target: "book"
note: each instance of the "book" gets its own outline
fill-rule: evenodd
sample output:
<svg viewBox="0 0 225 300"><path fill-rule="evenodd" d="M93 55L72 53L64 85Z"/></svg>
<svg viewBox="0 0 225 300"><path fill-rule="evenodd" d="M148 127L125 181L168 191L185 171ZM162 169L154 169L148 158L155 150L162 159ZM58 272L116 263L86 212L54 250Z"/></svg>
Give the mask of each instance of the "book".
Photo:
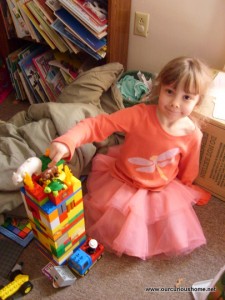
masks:
<svg viewBox="0 0 225 300"><path fill-rule="evenodd" d="M14 89L16 94L16 99L22 99L21 90L22 89L19 85L21 84L20 80L18 80L18 66L19 56L18 58L19 53L24 49L22 48L20 48L10 53L6 59L7 66L10 73L10 76L12 83Z"/></svg>
<svg viewBox="0 0 225 300"><path fill-rule="evenodd" d="M52 49L54 49L56 48L53 42L49 38L45 32L42 28L40 24L31 12L26 5L27 5L27 2L22 5L23 12L24 11L32 23L33 25L43 38Z"/></svg>
<svg viewBox="0 0 225 300"><path fill-rule="evenodd" d="M55 100L59 96L66 85L66 83L59 69L60 68L54 67L56 66L49 65L49 61L51 61L55 59L54 51L48 50L33 58L33 62L37 69L40 76L48 89L49 92Z"/></svg>
<svg viewBox="0 0 225 300"><path fill-rule="evenodd" d="M63 36L84 51L90 55L97 60L101 60L102 58L102 56L98 54L98 53L94 51L83 43L72 34L68 31L66 30L66 26L58 19L57 19L50 25Z"/></svg>
<svg viewBox="0 0 225 300"><path fill-rule="evenodd" d="M48 7L50 6L47 6L45 2L47 1L44 0L33 0L33 1L37 7L41 10L45 17L47 21L51 24L53 21L54 23L55 17L53 11Z"/></svg>
<svg viewBox="0 0 225 300"><path fill-rule="evenodd" d="M46 51L46 47L39 45L41 46L36 47L36 49L26 56L21 60L18 63L20 67L29 86L34 98L36 103L40 103L48 101L48 98L39 81L40 76L32 60L35 57L39 55L43 52Z"/></svg>
<svg viewBox="0 0 225 300"><path fill-rule="evenodd" d="M103 25L100 25L95 22L85 11L72 0L59 0L62 6L69 11L72 15L78 19L78 21L82 23L87 29L99 39L100 39L106 36L107 34L107 24Z"/></svg>
<svg viewBox="0 0 225 300"><path fill-rule="evenodd" d="M79 72L79 68L80 68L82 63L81 62L76 56L62 53L58 52L55 51L54 54L55 59L49 61L49 65L59 68L62 73L63 76L65 71L73 80L77 77Z"/></svg>
<svg viewBox="0 0 225 300"><path fill-rule="evenodd" d="M48 37L49 41L50 39L54 45L62 52L66 52L68 49L68 48L61 37L59 36L57 32L55 32L45 19L45 15L43 13L35 4L36 3L31 0L31 1L26 2L26 5L38 21L42 29Z"/></svg>
<svg viewBox="0 0 225 300"><path fill-rule="evenodd" d="M16 32L18 38L23 38L31 35L24 20L21 14L17 4L16 0L6 0L8 5L9 9L14 25Z"/></svg>
<svg viewBox="0 0 225 300"><path fill-rule="evenodd" d="M23 86L26 97L30 103L31 104L36 103L35 99L30 88L30 87L27 82L21 69L19 67L18 70L18 74L20 78L20 81ZM26 57L27 56L33 51L36 49L36 45L34 44L29 44L26 48L26 46L18 53L18 57L19 61ZM46 98L44 97L40 97L42 98L44 102L46 102ZM43 95L39 93L41 96Z"/></svg>
<svg viewBox="0 0 225 300"><path fill-rule="evenodd" d="M68 39L60 33L59 33L64 40L67 45L69 52L72 53L78 54L80 52L80 48L78 46L74 44Z"/></svg>
<svg viewBox="0 0 225 300"><path fill-rule="evenodd" d="M72 31L76 38L80 39L80 40L94 51L96 52L104 46L106 45L106 39L104 38L99 40L98 38L97 38L85 27L64 8L62 8L58 10L53 13Z"/></svg>
<svg viewBox="0 0 225 300"><path fill-rule="evenodd" d="M28 0L17 0L17 4L21 14L27 26L28 31L29 30L31 38L35 40L37 42L41 42L42 38L41 39L40 35L38 35L36 30L35 30L33 25L32 24L32 23L22 8L22 5Z"/></svg>
<svg viewBox="0 0 225 300"><path fill-rule="evenodd" d="M23 85L26 96L26 98L29 102L31 104L35 104L35 102L36 104L35 99L25 78L23 73L21 72L23 71L18 71L20 78L21 81Z"/></svg>
<svg viewBox="0 0 225 300"><path fill-rule="evenodd" d="M58 0L46 0L45 2L46 4L53 12L61 8L61 6Z"/></svg>
<svg viewBox="0 0 225 300"><path fill-rule="evenodd" d="M91 17L95 20L98 24L103 25L108 23L107 16L107 1L93 0L74 0L74 2L78 5Z"/></svg>

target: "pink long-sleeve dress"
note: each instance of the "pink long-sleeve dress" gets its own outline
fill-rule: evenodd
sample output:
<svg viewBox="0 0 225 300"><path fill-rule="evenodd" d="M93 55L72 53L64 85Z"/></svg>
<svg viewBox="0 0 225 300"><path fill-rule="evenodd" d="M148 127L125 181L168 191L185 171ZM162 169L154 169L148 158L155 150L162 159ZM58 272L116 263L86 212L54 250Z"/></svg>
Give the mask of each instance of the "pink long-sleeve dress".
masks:
<svg viewBox="0 0 225 300"><path fill-rule="evenodd" d="M110 250L119 255L125 254L145 259L160 255L172 256L189 253L197 247L205 244L206 240L199 221L192 206L201 198L200 190L193 189L192 184L198 173L200 149L202 134L198 127L190 134L179 136L174 136L164 131L159 122L156 114L157 106L140 104L129 108L124 109L110 115L103 114L96 117L85 119L62 136L54 140L66 144L70 151L70 160L76 148L85 143L102 141L114 132L125 132L124 144L110 148L107 154L98 154L93 158L92 170L89 175L87 183L88 193L84 198L86 228L88 235L95 238L105 245L106 249Z"/></svg>

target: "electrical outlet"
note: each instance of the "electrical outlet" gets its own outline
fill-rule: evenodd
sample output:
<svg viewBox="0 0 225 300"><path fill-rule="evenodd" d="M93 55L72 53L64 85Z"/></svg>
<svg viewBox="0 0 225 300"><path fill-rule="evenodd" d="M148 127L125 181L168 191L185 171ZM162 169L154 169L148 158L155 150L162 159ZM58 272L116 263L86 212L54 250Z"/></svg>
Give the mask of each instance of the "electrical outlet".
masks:
<svg viewBox="0 0 225 300"><path fill-rule="evenodd" d="M134 30L134 34L137 35L145 37L147 37L148 32L149 28L149 14L147 13L140 12L136 11L135 13Z"/></svg>

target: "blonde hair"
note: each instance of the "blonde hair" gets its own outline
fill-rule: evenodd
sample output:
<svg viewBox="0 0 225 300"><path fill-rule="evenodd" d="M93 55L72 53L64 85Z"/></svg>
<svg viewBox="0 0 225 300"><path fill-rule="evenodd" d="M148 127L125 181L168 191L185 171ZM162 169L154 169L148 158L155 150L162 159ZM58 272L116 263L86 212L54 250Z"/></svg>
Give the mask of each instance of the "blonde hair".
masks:
<svg viewBox="0 0 225 300"><path fill-rule="evenodd" d="M153 88L150 97L151 102L151 98L155 103L155 101L159 95L160 89L162 85L171 85L175 88L181 83L183 84L184 90L187 93L199 94L200 96L198 104L200 106L212 81L213 77L211 69L204 62L197 58L185 57L179 57L172 60L167 64L163 68L155 79L153 83Z"/></svg>

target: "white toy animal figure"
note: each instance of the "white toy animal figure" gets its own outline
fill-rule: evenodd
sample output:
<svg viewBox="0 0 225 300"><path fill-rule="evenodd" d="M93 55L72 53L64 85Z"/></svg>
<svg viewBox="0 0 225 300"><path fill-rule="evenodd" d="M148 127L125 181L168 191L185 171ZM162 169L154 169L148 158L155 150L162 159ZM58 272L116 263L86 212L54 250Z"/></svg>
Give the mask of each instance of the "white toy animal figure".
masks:
<svg viewBox="0 0 225 300"><path fill-rule="evenodd" d="M18 168L16 172L13 172L12 180L15 185L17 185L22 182L26 174L26 173L31 176L32 176L32 174L38 175L41 173L42 169L42 160L37 157L30 157Z"/></svg>

